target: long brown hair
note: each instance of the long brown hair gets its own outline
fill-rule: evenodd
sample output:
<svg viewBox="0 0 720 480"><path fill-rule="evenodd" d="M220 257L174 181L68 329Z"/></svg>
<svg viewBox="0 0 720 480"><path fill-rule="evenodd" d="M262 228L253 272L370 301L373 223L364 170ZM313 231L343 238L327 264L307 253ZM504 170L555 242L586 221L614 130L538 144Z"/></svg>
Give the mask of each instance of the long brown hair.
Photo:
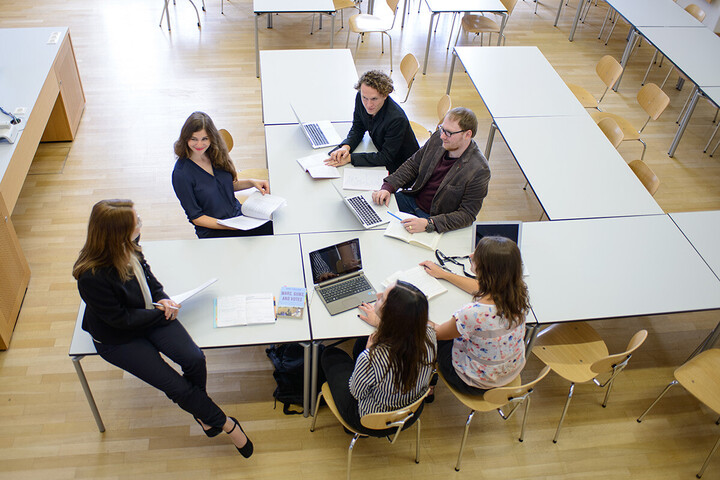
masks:
<svg viewBox="0 0 720 480"><path fill-rule="evenodd" d="M522 275L522 262L519 249L515 242L504 237L494 236L487 236L480 239L473 255L473 263L475 267L478 283L478 291L474 296L475 301L486 295L491 296L499 312L508 322L508 329L512 329L522 323L530 307L528 290Z"/></svg>
<svg viewBox="0 0 720 480"><path fill-rule="evenodd" d="M196 111L191 114L185 122L181 130L180 136L174 145L174 154L180 158L190 158L192 152L189 147L188 143L193 134L205 129L210 141L210 145L205 153L206 153L214 167L231 173L234 181L237 180L237 172L234 165L229 156L228 150L226 145L210 117L204 112Z"/></svg>
<svg viewBox="0 0 720 480"><path fill-rule="evenodd" d="M402 393L410 392L417 382L422 365L430 365L435 362L435 358L427 358L427 349L434 351L434 347L427 334L428 314L428 302L426 296L415 286L406 282L398 281L393 288L386 292L385 300L378 313L381 321L375 334L375 343L369 348L371 362L376 347L380 345L387 347L389 352L390 370L392 374L396 389Z"/></svg>
<svg viewBox="0 0 720 480"><path fill-rule="evenodd" d="M89 270L93 272L99 267L114 267L123 281L127 281L133 275L129 264L131 256L140 252L140 247L132 240L132 235L136 227L137 216L133 209L134 204L131 200L113 199L111 200L101 200L93 206L90 216L86 241L73 268L73 276L76 280L85 272Z"/></svg>

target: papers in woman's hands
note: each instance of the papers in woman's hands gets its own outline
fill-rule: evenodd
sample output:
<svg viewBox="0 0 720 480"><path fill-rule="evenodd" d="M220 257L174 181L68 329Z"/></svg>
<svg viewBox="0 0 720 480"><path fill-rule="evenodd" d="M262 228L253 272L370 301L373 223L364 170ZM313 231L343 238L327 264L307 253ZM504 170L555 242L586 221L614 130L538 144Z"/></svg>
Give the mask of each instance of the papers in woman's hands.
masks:
<svg viewBox="0 0 720 480"><path fill-rule="evenodd" d="M217 278L213 278L199 286L194 289L178 294L171 296L171 298L175 303L181 304L217 281Z"/></svg>
<svg viewBox="0 0 720 480"><path fill-rule="evenodd" d="M392 217L398 217L392 219L385 230L384 235L402 240L410 244L418 246L432 250L436 250L441 234L434 232L423 232L411 233L407 231L398 218L402 220L409 218L417 218L414 215L402 212L393 213Z"/></svg>
<svg viewBox="0 0 720 480"><path fill-rule="evenodd" d="M361 190L366 191L375 190L379 190L382 186L384 178L388 176L388 172L383 169L353 168L344 168L343 173L343 189L348 190Z"/></svg>
<svg viewBox="0 0 720 480"><path fill-rule="evenodd" d="M215 327L221 327L241 326L248 325L270 323L275 322L274 298L272 294L268 293L266 294L238 295L223 297L218 297L215 301Z"/></svg>
<svg viewBox="0 0 720 480"><path fill-rule="evenodd" d="M339 170L335 167L327 165L323 162L329 158L329 155L325 153L314 153L314 154L297 159L297 161L303 169L309 173L314 178L339 178L340 176Z"/></svg>
<svg viewBox="0 0 720 480"><path fill-rule="evenodd" d="M254 192L242 205L242 216L235 217L227 219L219 219L216 223L236 229L245 230L256 228L266 223L272 219L273 212L286 204L286 200L281 197L268 194L263 195L259 192Z"/></svg>
<svg viewBox="0 0 720 480"><path fill-rule="evenodd" d="M392 283L401 280L409 283L415 286L423 292L429 300L434 297L448 291L436 278L429 275L422 266L419 265L406 271L398 271L388 277L381 285L386 288Z"/></svg>

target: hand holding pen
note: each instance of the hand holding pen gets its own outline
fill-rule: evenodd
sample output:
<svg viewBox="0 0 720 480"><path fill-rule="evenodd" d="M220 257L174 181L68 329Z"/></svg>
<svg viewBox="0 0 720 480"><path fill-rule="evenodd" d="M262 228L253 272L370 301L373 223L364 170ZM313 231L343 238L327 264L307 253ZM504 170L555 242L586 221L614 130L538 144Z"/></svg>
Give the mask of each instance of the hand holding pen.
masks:
<svg viewBox="0 0 720 480"><path fill-rule="evenodd" d="M170 299L163 299L158 302L153 302L154 306L165 313L165 319L171 321L176 319L178 314L179 309L181 308L181 304L179 304Z"/></svg>

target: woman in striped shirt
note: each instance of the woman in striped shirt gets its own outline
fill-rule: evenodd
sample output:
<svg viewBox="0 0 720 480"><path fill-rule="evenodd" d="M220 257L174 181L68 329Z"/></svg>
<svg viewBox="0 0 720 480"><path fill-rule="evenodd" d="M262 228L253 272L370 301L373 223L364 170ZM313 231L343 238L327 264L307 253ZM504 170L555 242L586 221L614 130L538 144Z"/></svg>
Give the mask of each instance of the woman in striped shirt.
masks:
<svg viewBox="0 0 720 480"><path fill-rule="evenodd" d="M435 326L438 342L438 368L450 385L463 393L481 395L489 389L506 385L519 375L525 363L525 317L530 307L527 287L522 276L522 263L519 249L513 241L503 237L485 237L480 240L471 259L472 268L476 276L475 280L444 271L437 265L431 262L421 263L429 274L437 278L444 279L473 294L473 302L462 307L447 322Z"/></svg>
<svg viewBox="0 0 720 480"><path fill-rule="evenodd" d="M392 411L409 405L419 398L428 388L436 357L436 346L435 331L428 322L428 302L424 294L413 285L399 280L379 295L375 305L361 304L358 317L378 329L371 335L357 340L353 352L355 360L341 349L330 347L323 352L321 363L336 405L343 419L360 433L373 432L362 426L360 418L366 414Z"/></svg>

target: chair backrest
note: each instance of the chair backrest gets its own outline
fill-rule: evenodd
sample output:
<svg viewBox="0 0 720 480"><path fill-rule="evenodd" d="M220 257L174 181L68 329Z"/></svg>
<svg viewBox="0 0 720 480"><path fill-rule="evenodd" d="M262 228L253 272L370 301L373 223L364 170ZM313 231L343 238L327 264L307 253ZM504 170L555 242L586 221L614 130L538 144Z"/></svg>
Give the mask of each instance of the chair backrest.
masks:
<svg viewBox="0 0 720 480"><path fill-rule="evenodd" d="M394 17L396 15L399 3L399 0L386 0L386 2L388 6L393 13Z"/></svg>
<svg viewBox="0 0 720 480"><path fill-rule="evenodd" d="M717 413L715 414L720 414L720 349L715 348L711 348L693 357L675 370L674 375L678 382L699 400Z"/></svg>
<svg viewBox="0 0 720 480"><path fill-rule="evenodd" d="M633 352L643 344L646 339L648 334L647 330L643 329L635 333L629 342L626 351L605 357L594 362L591 366L591 371L598 373L612 372L614 367L615 366L624 362L630 357Z"/></svg>
<svg viewBox="0 0 720 480"><path fill-rule="evenodd" d="M637 97L637 101L643 109L650 117L652 120L656 120L663 112L670 102L670 98L654 83L648 83L639 90Z"/></svg>
<svg viewBox="0 0 720 480"><path fill-rule="evenodd" d="M608 55L602 57L596 66L596 72L599 77L607 87L610 87L616 83L623 71L623 68L619 62L613 57Z"/></svg>
<svg viewBox="0 0 720 480"><path fill-rule="evenodd" d="M416 57L412 53L408 53L402 60L400 66L401 73L403 76L407 84L408 93L414 81L416 75L419 70L419 63Z"/></svg>
<svg viewBox="0 0 720 480"><path fill-rule="evenodd" d="M533 390L534 386L546 376L550 370L550 366L545 366L536 378L530 382L519 386L501 387L488 390L483 396L483 400L487 402L501 407L509 403L514 400L523 398Z"/></svg>
<svg viewBox="0 0 720 480"><path fill-rule="evenodd" d="M234 145L233 139L231 135L228 131L224 129L219 129L219 133L226 145L229 153L231 151Z"/></svg>
<svg viewBox="0 0 720 480"><path fill-rule="evenodd" d="M624 135L621 128L613 118L607 117L598 122L598 126L615 148L617 148L624 139Z"/></svg>
<svg viewBox="0 0 720 480"><path fill-rule="evenodd" d="M425 398L429 393L429 388L423 395L410 405L393 411L387 412L369 414L362 416L360 420L362 425L369 429L376 430L381 430L391 428L397 428L396 436L403 427L415 414L422 404Z"/></svg>
<svg viewBox="0 0 720 480"><path fill-rule="evenodd" d="M694 4L690 4L685 7L685 10L700 22L703 22L706 16L706 13L698 6Z"/></svg>
<svg viewBox="0 0 720 480"><path fill-rule="evenodd" d="M660 181L651 168L642 160L635 160L629 163L629 166L650 194L654 196L660 185Z"/></svg>
<svg viewBox="0 0 720 480"><path fill-rule="evenodd" d="M442 123L444 118L452 107L451 98L447 93L440 98L437 105L438 123Z"/></svg>
<svg viewBox="0 0 720 480"><path fill-rule="evenodd" d="M518 0L501 0L502 5L503 4L507 11L509 17L512 13L516 5Z"/></svg>

